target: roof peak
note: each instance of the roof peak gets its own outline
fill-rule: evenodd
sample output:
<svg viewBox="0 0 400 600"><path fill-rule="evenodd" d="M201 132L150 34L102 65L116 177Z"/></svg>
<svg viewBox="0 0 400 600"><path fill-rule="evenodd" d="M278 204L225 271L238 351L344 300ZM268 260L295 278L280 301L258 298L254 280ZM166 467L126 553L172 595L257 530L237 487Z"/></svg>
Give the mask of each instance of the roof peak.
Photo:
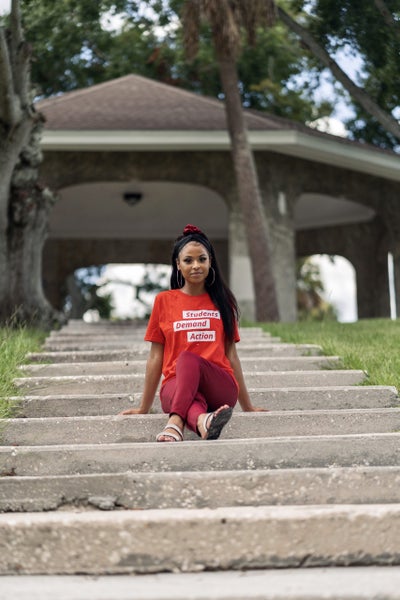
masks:
<svg viewBox="0 0 400 600"><path fill-rule="evenodd" d="M184 95L202 102L209 103L220 110L225 108L219 99L202 95L186 89L137 74L131 73L113 79L98 83L83 88L79 88L58 94L39 101L39 107L45 107L55 101L59 102L76 98L82 95L90 95L98 92L104 89L115 87L122 83L129 82L141 82L145 85L160 88L166 88L173 91L178 95Z"/></svg>
<svg viewBox="0 0 400 600"><path fill-rule="evenodd" d="M41 101L37 103L38 110L42 111L47 119L46 128L56 130L173 130L227 131L227 127L224 103L219 100L136 74L130 74L88 87L70 91ZM253 130L288 129L288 125L276 122L273 117L248 111L245 116L248 127Z"/></svg>

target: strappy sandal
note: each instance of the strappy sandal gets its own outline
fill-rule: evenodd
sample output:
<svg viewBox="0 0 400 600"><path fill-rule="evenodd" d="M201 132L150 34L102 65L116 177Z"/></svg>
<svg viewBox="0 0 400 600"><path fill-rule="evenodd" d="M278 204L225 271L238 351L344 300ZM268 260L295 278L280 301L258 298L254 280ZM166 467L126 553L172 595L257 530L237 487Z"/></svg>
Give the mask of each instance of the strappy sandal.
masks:
<svg viewBox="0 0 400 600"><path fill-rule="evenodd" d="M183 441L183 431L176 425L172 423L173 424L167 424L163 431L159 433L156 437L156 441L158 442L165 441L160 439L162 437L167 437L171 438L174 442L179 442ZM172 432L167 431L168 429L172 429L176 431L178 435Z"/></svg>
<svg viewBox="0 0 400 600"><path fill-rule="evenodd" d="M203 426L207 434L207 437L203 439L212 440L218 439L221 433L223 428L231 418L233 410L230 406L217 413L213 412L211 413L207 413L205 417L204 416Z"/></svg>

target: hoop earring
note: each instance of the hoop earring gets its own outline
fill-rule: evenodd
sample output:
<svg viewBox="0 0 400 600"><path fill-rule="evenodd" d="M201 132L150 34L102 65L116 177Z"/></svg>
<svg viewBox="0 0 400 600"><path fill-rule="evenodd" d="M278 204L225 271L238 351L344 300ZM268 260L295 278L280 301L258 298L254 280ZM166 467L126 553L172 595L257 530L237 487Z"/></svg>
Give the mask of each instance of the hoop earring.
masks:
<svg viewBox="0 0 400 600"><path fill-rule="evenodd" d="M209 286L211 287L215 282L215 271L213 267L210 267L211 272L212 270L213 278L211 282L209 282Z"/></svg>
<svg viewBox="0 0 400 600"><path fill-rule="evenodd" d="M180 270L178 269L176 273L176 277L177 283L179 288L182 288L184 285L184 279Z"/></svg>

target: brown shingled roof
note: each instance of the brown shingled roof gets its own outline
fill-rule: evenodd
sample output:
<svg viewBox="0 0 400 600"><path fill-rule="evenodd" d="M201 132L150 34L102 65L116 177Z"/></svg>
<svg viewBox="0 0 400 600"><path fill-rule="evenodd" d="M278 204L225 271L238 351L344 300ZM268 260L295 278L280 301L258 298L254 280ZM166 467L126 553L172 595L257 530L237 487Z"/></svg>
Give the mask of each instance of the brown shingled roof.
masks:
<svg viewBox="0 0 400 600"><path fill-rule="evenodd" d="M122 77L89 87L69 92L37 102L37 108L46 116L46 129L56 131L211 131L226 131L227 127L224 104L219 100L201 95L134 74ZM244 110L248 129L255 131L300 131L312 137L334 140L342 144L356 146L383 154L397 156L393 151L322 132L298 122L255 110Z"/></svg>
<svg viewBox="0 0 400 600"><path fill-rule="evenodd" d="M223 102L140 76L132 74L100 84L47 99L39 102L36 107L47 117L46 128L50 130L213 130L226 130L226 120ZM249 111L246 116L249 129L258 130L291 129L290 125L284 121L268 115L259 115Z"/></svg>

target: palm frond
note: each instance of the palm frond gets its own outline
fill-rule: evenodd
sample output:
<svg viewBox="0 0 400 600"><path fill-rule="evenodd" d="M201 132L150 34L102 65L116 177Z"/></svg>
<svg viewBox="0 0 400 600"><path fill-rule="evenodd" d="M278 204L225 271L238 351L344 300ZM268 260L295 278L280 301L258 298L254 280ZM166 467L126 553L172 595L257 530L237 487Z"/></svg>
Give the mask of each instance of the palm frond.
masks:
<svg viewBox="0 0 400 600"><path fill-rule="evenodd" d="M212 27L213 37L217 52L221 56L226 55L230 57L236 56L240 49L240 20L237 8L232 0L202 0L204 15Z"/></svg>
<svg viewBox="0 0 400 600"><path fill-rule="evenodd" d="M215 46L219 56L235 57L241 50L241 31L244 30L250 44L255 44L257 29L261 27L270 27L275 23L277 16L277 7L274 0L186 0L183 7L182 19L184 24L184 45L186 54L189 60L194 58L198 52L199 36L202 18L208 21L212 29Z"/></svg>
<svg viewBox="0 0 400 600"><path fill-rule="evenodd" d="M236 0L236 3L240 12L240 16L241 24L247 35L248 40L251 45L255 45L257 30L261 27L269 28L274 24L277 18L277 7L274 0L253 0L249 1L243 0Z"/></svg>

